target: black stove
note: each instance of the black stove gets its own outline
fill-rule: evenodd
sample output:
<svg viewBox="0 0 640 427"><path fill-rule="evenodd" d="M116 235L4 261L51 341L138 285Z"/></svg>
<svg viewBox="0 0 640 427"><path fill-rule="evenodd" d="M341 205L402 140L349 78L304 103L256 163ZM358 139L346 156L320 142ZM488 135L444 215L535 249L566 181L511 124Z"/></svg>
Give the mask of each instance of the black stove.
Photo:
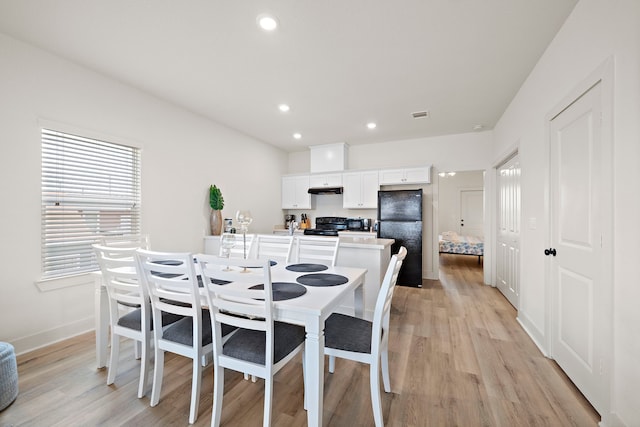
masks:
<svg viewBox="0 0 640 427"><path fill-rule="evenodd" d="M348 221L346 217L316 217L316 228L312 229L304 229L304 235L336 236L338 236L339 231L347 230L348 226Z"/></svg>

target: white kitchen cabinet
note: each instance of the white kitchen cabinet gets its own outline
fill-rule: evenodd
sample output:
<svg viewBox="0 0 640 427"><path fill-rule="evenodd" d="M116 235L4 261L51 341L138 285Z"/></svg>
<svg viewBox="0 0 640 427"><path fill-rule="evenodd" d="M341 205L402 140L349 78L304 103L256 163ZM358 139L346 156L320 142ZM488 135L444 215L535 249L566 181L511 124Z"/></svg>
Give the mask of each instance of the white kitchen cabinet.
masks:
<svg viewBox="0 0 640 427"><path fill-rule="evenodd" d="M379 170L379 185L410 184L419 184L430 183L431 167L429 166L424 166L424 167L389 169Z"/></svg>
<svg viewBox="0 0 640 427"><path fill-rule="evenodd" d="M332 174L313 174L309 176L309 186L313 188L332 187L339 187L343 185L342 177L342 173L336 173Z"/></svg>
<svg viewBox="0 0 640 427"><path fill-rule="evenodd" d="M286 176L282 177L282 209L311 209L311 197L308 192L309 186L309 175L298 175L294 176Z"/></svg>
<svg viewBox="0 0 640 427"><path fill-rule="evenodd" d="M343 188L343 208L364 209L371 209L377 207L377 196L379 188L378 179L378 171L360 171L356 172L342 173Z"/></svg>

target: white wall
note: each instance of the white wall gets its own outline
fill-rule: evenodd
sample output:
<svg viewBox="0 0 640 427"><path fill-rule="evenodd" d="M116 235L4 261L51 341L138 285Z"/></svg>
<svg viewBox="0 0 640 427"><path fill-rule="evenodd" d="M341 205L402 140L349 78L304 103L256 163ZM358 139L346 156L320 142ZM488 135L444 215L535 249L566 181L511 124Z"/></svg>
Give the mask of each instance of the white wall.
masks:
<svg viewBox="0 0 640 427"><path fill-rule="evenodd" d="M0 126L1 130L0 208L0 272L0 340L12 342L19 353L93 328L93 288L90 283L42 293L34 284L40 277L40 120L44 119L118 142L131 143L142 147L142 210L143 232L150 234L152 249L199 252L203 250L203 236L209 233L208 186L213 183L221 187L225 200L224 216L231 216L238 208L251 209L255 218L250 230L266 232L282 220L280 176L286 172L287 156L284 152L134 89L0 34Z"/></svg>
<svg viewBox="0 0 640 427"><path fill-rule="evenodd" d="M638 307L640 296L637 266L640 253L637 240L640 235L640 200L638 196L640 144L640 4L637 0L580 0L570 16L494 129L496 145L494 155L496 159L515 144L519 144L522 169L522 202L523 224L536 217L538 226L535 230L523 228L521 238L522 267L521 276L520 319L538 343L546 343L545 326L549 314L546 309L545 280L545 258L542 251L548 245L549 233L546 210L546 183L549 171L547 162L545 117L566 96L609 58L613 57L615 63L613 104L614 204L613 339L612 357L611 414L603 414L604 425L640 426L640 404L637 387L640 382L640 311Z"/></svg>

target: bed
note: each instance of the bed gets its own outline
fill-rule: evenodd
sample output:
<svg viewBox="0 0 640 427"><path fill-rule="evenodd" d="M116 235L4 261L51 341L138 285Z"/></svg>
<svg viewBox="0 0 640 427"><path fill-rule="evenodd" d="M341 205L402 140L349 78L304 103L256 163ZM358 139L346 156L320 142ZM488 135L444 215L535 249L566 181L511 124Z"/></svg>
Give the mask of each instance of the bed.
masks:
<svg viewBox="0 0 640 427"><path fill-rule="evenodd" d="M478 256L478 262L480 263L483 255L484 245L483 241L481 238L473 236L464 236L452 231L444 232L439 236L439 252L441 253Z"/></svg>

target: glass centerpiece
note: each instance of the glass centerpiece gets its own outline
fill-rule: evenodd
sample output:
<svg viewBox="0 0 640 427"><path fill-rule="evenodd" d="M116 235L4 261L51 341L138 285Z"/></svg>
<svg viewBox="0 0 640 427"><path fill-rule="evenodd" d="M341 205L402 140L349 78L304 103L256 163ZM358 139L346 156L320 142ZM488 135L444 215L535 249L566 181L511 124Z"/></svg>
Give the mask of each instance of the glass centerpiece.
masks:
<svg viewBox="0 0 640 427"><path fill-rule="evenodd" d="M236 220L238 224L243 235L243 255L245 260L247 258L246 247L246 235L248 228L251 223L253 219L250 210L238 210L236 213ZM248 272L246 266L242 272Z"/></svg>

